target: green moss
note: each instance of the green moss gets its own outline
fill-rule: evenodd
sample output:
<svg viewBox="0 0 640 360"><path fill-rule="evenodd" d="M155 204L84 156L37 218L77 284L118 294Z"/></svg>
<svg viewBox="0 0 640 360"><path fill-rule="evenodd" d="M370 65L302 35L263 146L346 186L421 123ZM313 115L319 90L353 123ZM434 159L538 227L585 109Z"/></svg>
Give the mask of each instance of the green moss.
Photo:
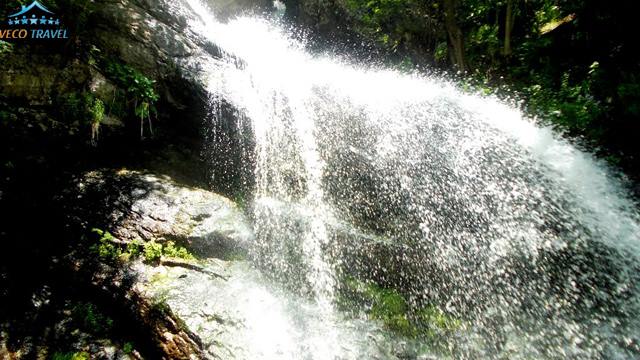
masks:
<svg viewBox="0 0 640 360"><path fill-rule="evenodd" d="M168 241L165 245L152 240L148 242L143 245L143 255L146 262L150 263L155 262L161 259L162 257L177 258L188 260L192 260L196 258L185 248L178 246L177 247L173 241Z"/></svg>
<svg viewBox="0 0 640 360"><path fill-rule="evenodd" d="M368 312L369 317L383 322L386 327L395 332L408 337L415 337L418 333L416 326L409 321L408 314L409 307L404 297L394 290L382 288L374 284L370 284L366 286L364 294L366 300L370 305Z"/></svg>
<svg viewBox="0 0 640 360"><path fill-rule="evenodd" d="M90 246L90 251L99 257L102 261L112 262L118 260L123 254L122 250L118 245L113 242L118 240L111 234L109 232L94 228L91 232L99 236L98 242Z"/></svg>
<svg viewBox="0 0 640 360"><path fill-rule="evenodd" d="M90 355L88 353L84 352L69 352L67 353L57 352L52 355L51 359L54 360L88 360L90 359Z"/></svg>
<svg viewBox="0 0 640 360"><path fill-rule="evenodd" d="M97 255L101 260L109 262L120 261L128 261L136 259L142 256L146 263L151 263L159 261L162 257L177 258L188 260L194 260L195 256L189 252L186 248L178 246L172 241L163 244L153 240L147 242L137 239L125 244L124 244L107 231L95 228L91 232L99 237L97 242L90 247L90 251Z"/></svg>
<svg viewBox="0 0 640 360"><path fill-rule="evenodd" d="M445 336L461 329L462 325L461 320L452 317L444 313L437 306L427 306L416 311L415 320L416 327L429 339L435 339L441 336Z"/></svg>
<svg viewBox="0 0 640 360"><path fill-rule="evenodd" d="M194 256L190 253L189 253L187 249L183 247L176 246L174 242L170 241L164 245L162 251L162 255L167 257L171 257L183 259L188 260L193 260Z"/></svg>
<svg viewBox="0 0 640 360"><path fill-rule="evenodd" d="M462 325L461 321L450 316L441 311L438 307L431 305L424 306L416 309L411 307L403 295L394 289L380 287L376 284L362 282L356 279L345 279L343 292L338 301L343 310L351 311L362 309L370 319L381 321L386 328L400 335L411 338L419 338L428 339L434 343L439 336L449 334L460 329Z"/></svg>
<svg viewBox="0 0 640 360"><path fill-rule="evenodd" d="M144 260L148 263L158 261L162 256L162 252L163 248L162 244L158 243L154 241L151 241L144 244L143 251Z"/></svg>

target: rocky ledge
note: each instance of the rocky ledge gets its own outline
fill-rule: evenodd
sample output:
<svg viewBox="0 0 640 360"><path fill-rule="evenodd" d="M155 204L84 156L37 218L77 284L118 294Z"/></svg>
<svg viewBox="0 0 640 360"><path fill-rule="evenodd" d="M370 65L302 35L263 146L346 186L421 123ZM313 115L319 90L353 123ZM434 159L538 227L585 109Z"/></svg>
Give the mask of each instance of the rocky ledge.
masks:
<svg viewBox="0 0 640 360"><path fill-rule="evenodd" d="M223 257L242 252L253 238L251 227L242 210L232 201L222 196L206 190L178 184L166 176L127 170L117 171L95 171L87 173L77 180L74 192L75 199L70 212L77 222L88 228L97 227L107 229L117 238L126 243L135 240L164 242L171 241L187 248L198 257Z"/></svg>
<svg viewBox="0 0 640 360"><path fill-rule="evenodd" d="M219 290L229 277L227 267L235 268L241 264L248 245L253 239L251 225L241 209L229 199L209 191L179 184L166 176L127 170L102 170L87 173L77 179L74 186L65 196L69 205L70 222L89 230L95 226L102 237L98 243L98 251L79 252L74 255L77 273L92 274L91 283L113 295L113 303L129 304L128 312L153 340L157 352L166 359L220 358L219 350L211 345L220 343L207 335L216 334L194 325L193 314L183 312L179 304L193 304L192 300L202 301L197 295L204 286L208 288L215 284ZM141 257L131 256L132 245L141 247ZM180 253L166 253L167 245L183 249ZM197 313L196 315L215 322L217 316ZM167 286L184 290L170 294L164 290ZM159 249L156 257L149 257L155 246ZM96 266L94 257L101 259ZM206 342L200 338L207 334Z"/></svg>

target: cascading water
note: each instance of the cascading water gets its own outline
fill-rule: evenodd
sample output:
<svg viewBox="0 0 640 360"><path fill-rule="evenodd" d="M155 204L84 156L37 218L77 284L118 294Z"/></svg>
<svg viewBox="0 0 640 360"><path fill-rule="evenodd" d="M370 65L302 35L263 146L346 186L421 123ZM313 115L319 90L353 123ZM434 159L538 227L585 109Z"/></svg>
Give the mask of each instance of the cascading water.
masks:
<svg viewBox="0 0 640 360"><path fill-rule="evenodd" d="M310 300L315 325L309 325L299 314L295 349L273 351L269 356L285 358L441 358L630 358L640 356L639 275L640 218L636 205L602 164L555 136L552 130L534 125L517 110L492 98L464 94L442 79L360 67L310 55L274 21L243 16L224 23L218 22L198 0L186 1L199 16L190 24L192 30L205 36L228 55L211 65L208 84L213 106L212 128L222 129L221 103L234 110L236 128L227 131L252 141L237 141L242 158L250 159L255 185L249 202L257 239L249 251L254 264L278 283L282 290Z"/></svg>

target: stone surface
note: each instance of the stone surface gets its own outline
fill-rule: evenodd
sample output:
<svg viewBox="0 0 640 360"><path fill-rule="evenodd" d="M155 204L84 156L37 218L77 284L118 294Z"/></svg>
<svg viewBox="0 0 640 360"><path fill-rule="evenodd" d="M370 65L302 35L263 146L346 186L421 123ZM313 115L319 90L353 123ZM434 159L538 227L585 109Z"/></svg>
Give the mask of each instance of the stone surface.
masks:
<svg viewBox="0 0 640 360"><path fill-rule="evenodd" d="M181 185L164 176L125 170L118 171L96 171L85 174L77 182L77 187L75 217L88 228L101 226L119 239L129 241L136 239L149 240L171 240L183 245L198 255L203 257L216 256L222 257L244 251L248 243L253 240L253 233L248 220L240 208L227 198L205 190Z"/></svg>
<svg viewBox="0 0 640 360"><path fill-rule="evenodd" d="M226 261L218 259L208 259L200 264L208 273L179 267L149 266L138 262L134 267L137 277L136 290L148 298L162 298L173 313L183 320L186 327L200 338L203 352L207 358L231 360L278 359L304 359L312 357L319 359L408 359L417 357L405 356L406 344L384 331L378 323L348 316L327 310L325 305L287 291L245 261Z"/></svg>

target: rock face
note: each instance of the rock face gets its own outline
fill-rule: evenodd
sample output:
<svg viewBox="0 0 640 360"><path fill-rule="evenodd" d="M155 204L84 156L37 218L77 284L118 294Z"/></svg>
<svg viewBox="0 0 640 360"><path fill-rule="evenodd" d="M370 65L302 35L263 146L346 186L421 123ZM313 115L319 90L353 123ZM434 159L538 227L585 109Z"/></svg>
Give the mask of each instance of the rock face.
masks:
<svg viewBox="0 0 640 360"><path fill-rule="evenodd" d="M219 20L224 21L231 17L248 12L259 12L272 10L273 5L272 1L266 0L207 0L206 3Z"/></svg>
<svg viewBox="0 0 640 360"><path fill-rule="evenodd" d="M140 334L140 342L152 341L146 348L157 349L149 358L186 359L203 357L198 336L189 331L173 313L130 285L136 279L125 266L116 265L117 275L94 264L99 261L86 254L88 249L73 230L96 228L107 230L123 241L138 239L176 242L202 257L236 257L253 238L251 227L241 210L231 200L204 190L182 185L164 176L128 171L97 171L77 176L75 186L66 189L62 204L50 200L67 181L67 175L80 169L129 164L148 166L141 158L147 155L197 184L205 182L180 168L198 169L191 165L200 154L201 121L206 118L208 100L202 76L210 63L216 61L219 51L215 45L191 32L187 23L199 15L185 7L186 0L94 0L81 12L58 9L79 19L87 16L86 26L76 26L71 41L56 49L17 43L9 52L0 51L3 70L0 74L0 159L3 165L3 175L0 181L0 209L13 214L5 218L7 225L28 217L48 219L26 229L16 224L5 234L4 225L0 237L7 244L20 244L15 252L11 245L4 252L7 258L20 258L6 267L11 281L22 284L33 280L33 287L51 286L62 299L71 292L131 320L127 327ZM154 82L154 90L158 93L156 135L153 141L139 142L137 121L127 108L117 117L111 110L116 91L126 92L127 88L104 68L109 59L134 69ZM86 93L101 100L106 107L98 147L89 145L89 119L63 114L63 100L73 94L82 98ZM61 274L39 281L45 271L36 269L34 279L27 279L20 265L22 257L26 261L48 263L42 269L56 268ZM216 1L218 8L230 14L260 1L249 0L231 3ZM14 349L2 349L5 336L3 326L0 330L0 358L8 357ZM3 256L0 268L1 295L5 296L5 260ZM160 152L169 147L176 149L176 161ZM8 326L11 337L20 337L19 332ZM121 107L133 107L120 96ZM28 249L39 256L37 261L29 257ZM64 239L68 240L73 254L69 255ZM27 321L18 316L17 324ZM69 6L78 2L60 2Z"/></svg>
<svg viewBox="0 0 640 360"><path fill-rule="evenodd" d="M117 77L106 70L108 62L113 62L130 67L152 80L159 99L155 105L158 115L157 130L169 129L166 133L198 138L200 125L208 110L208 97L205 90L205 72L219 58L220 52L216 45L189 30L189 22L197 20L198 15L189 5L188 0L95 0L85 8L60 8L61 13L81 13L76 17L86 19L83 23L74 24L71 40L63 46L33 46L21 43L14 44L9 51L0 52L3 70L0 76L0 102L9 104L2 109L3 113L20 116L14 106L39 107L61 127L66 127L68 133L88 132L86 119L66 119L61 113L65 99L72 95L91 94L102 101L107 108L101 125L107 129L102 134L108 137L112 134L120 138L128 136L122 125L134 120L130 114L116 114L111 110L129 106L121 93L127 91L128 85L118 83ZM264 1L256 0L214 1L211 6L224 14L236 13L246 8L264 7ZM173 141L173 137L168 136L165 142ZM7 116L0 114L0 119Z"/></svg>
<svg viewBox="0 0 640 360"><path fill-rule="evenodd" d="M148 337L160 357L168 359L188 359L217 358L217 332L195 326L194 319L208 319L208 325L215 326L217 317L201 314L197 304L203 300L199 295L204 291L224 290L230 274L223 268L237 263L246 264L235 261L248 247L254 236L250 223L240 208L227 198L208 191L179 184L166 176L127 170L102 170L87 173L77 178L74 185L63 196L68 198L70 222L87 229L95 227L109 231L120 242L128 242L138 239L145 241L175 241L197 255L201 259L185 262L164 258L159 266L154 266L137 261L118 268L97 264L90 259L75 260L75 274L94 274L82 283L91 283L93 287L109 295L112 306L120 307ZM172 292L160 291L167 288L158 284L169 285L161 280L171 278L171 286L184 285ZM181 303L189 304L187 313Z"/></svg>
<svg viewBox="0 0 640 360"><path fill-rule="evenodd" d="M188 0L95 0L86 10L86 27L74 31L73 45L79 53L91 48L91 57L105 56L117 59L137 69L158 82L169 101L186 96L197 96L203 94L200 76L207 63L219 57L221 51L208 40L202 38L188 28L189 22L197 20L199 15L190 6ZM54 48L50 49L33 48L23 44L16 44L6 60L4 70L0 76L0 92L3 96L25 98L35 105L45 103L58 93L89 87L100 95L101 91L94 86L105 82L94 63L85 61L88 54L70 54L63 49ZM272 8L268 0L204 0L204 5L212 11L218 19L222 19L248 11L264 11ZM183 86L175 81L186 81L190 91L196 93L180 94ZM61 8L61 12L69 12L67 8Z"/></svg>
<svg viewBox="0 0 640 360"><path fill-rule="evenodd" d="M135 239L150 240L172 240L187 247L196 254L204 257L215 256L221 257L242 252L253 238L251 226L242 211L229 199L211 192L178 184L167 177L132 171L123 170L119 171L96 171L83 175L77 182L77 206L74 212L77 219L86 227L102 227L121 240L130 241ZM94 214L87 219L89 213Z"/></svg>
<svg viewBox="0 0 640 360"><path fill-rule="evenodd" d="M122 0L118 1L108 0L98 0L96 6L96 12L91 15L96 22L93 32L89 34L100 49L108 49L121 60L158 79L165 79L174 75L176 65L182 76L188 78L197 75L197 64L206 60L207 57L217 55L213 47L205 47L205 42L187 29L188 21L195 16L184 1L170 1Z"/></svg>

